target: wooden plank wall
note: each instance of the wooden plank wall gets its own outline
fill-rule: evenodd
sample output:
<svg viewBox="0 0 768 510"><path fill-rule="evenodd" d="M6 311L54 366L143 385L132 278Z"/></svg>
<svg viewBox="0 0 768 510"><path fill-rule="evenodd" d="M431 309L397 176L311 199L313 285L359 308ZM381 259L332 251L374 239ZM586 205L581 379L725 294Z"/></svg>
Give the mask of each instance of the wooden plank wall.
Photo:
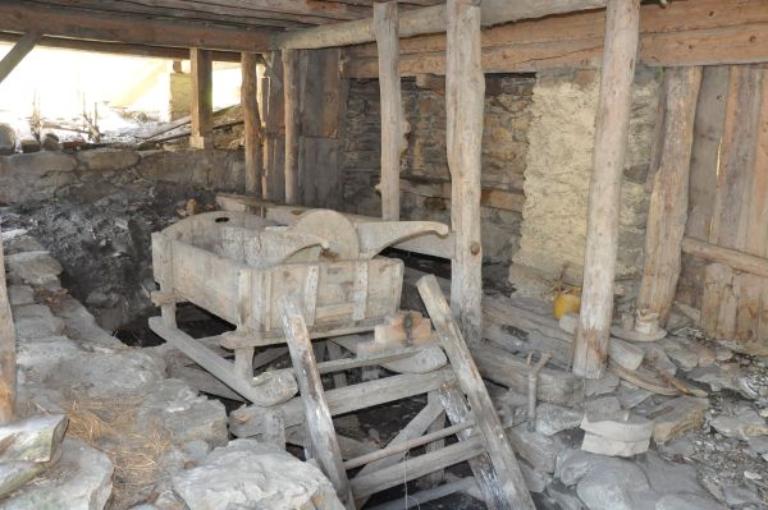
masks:
<svg viewBox="0 0 768 510"><path fill-rule="evenodd" d="M715 245L768 259L768 67L761 65L710 66L705 69L697 115L691 170L691 191L686 235ZM768 278L737 271L722 262L704 263L688 258L688 265L695 268L689 272L688 279L700 279L701 326L706 333L720 339L734 340L748 352L768 354Z"/></svg>

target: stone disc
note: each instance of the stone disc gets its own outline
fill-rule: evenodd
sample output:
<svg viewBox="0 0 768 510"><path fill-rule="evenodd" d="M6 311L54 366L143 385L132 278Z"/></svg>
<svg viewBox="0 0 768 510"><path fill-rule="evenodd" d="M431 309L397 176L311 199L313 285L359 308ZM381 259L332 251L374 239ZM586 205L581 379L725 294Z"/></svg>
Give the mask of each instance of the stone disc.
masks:
<svg viewBox="0 0 768 510"><path fill-rule="evenodd" d="M360 247L357 232L353 223L343 215L333 210L320 209L307 212L301 215L291 229L297 232L304 232L327 240L330 246L323 254L329 258L336 260L354 260L360 258Z"/></svg>

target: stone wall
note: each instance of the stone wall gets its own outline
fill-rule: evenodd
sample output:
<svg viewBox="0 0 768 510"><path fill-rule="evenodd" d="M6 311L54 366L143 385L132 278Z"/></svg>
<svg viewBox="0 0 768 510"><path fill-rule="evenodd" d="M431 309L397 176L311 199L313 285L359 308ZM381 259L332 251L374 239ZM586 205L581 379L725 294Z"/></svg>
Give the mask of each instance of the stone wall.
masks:
<svg viewBox="0 0 768 510"><path fill-rule="evenodd" d="M445 98L439 83L431 88L419 88L413 80L403 80L403 98L407 121L410 125L407 150L402 163L401 176L409 185L403 187L401 202L403 219L430 219L449 223L449 194L442 190L449 179L445 143L446 135ZM526 134L530 120L530 108L534 77L488 75L487 80L483 150L483 190L499 190L522 199L522 183L528 146ZM353 80L350 86L344 129L342 164L345 211L380 216L380 197L374 189L379 180L380 154L380 109L378 81L373 80ZM482 207L484 255L488 261L507 262L516 248L521 218L519 207Z"/></svg>
<svg viewBox="0 0 768 510"><path fill-rule="evenodd" d="M0 157L0 205L12 205L62 196L73 192L96 193L104 186L118 186L142 179L161 182L182 183L210 190L237 192L243 190L244 174L243 152L222 150L139 151L124 149L94 149L75 153L46 151Z"/></svg>
<svg viewBox="0 0 768 510"><path fill-rule="evenodd" d="M514 255L509 279L520 287L538 288L537 279L544 287L567 267L566 280L578 285L582 278L589 182L591 174L595 119L599 85L599 73L594 71L540 73L533 95L532 119L528 137L530 145L527 155L525 177L525 203L519 251ZM639 68L636 75L631 115L629 141L622 185L621 208L617 278L631 280L637 276L641 267L648 202L648 193L645 186L658 107L660 76L659 71Z"/></svg>

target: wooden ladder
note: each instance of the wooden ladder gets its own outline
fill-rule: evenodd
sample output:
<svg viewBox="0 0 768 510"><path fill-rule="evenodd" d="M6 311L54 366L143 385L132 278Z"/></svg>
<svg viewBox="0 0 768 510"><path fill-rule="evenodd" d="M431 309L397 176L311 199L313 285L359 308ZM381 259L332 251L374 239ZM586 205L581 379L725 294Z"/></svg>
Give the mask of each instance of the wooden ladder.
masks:
<svg viewBox="0 0 768 510"><path fill-rule="evenodd" d="M386 447L344 461L321 379L321 373L314 355L309 333L298 301L288 296L280 302L283 326L304 407L308 457L314 458L334 486L340 498L348 509L361 507L372 494L403 484L404 472L411 480L467 460L490 509L535 509L516 459L485 386L435 277L428 275L420 279L417 286L435 327L440 344L456 377L429 395L428 403ZM434 424L444 411L452 425L435 429ZM457 443L437 449L433 445L455 434ZM408 451L426 445L426 453L405 459ZM361 467L351 480L346 471Z"/></svg>

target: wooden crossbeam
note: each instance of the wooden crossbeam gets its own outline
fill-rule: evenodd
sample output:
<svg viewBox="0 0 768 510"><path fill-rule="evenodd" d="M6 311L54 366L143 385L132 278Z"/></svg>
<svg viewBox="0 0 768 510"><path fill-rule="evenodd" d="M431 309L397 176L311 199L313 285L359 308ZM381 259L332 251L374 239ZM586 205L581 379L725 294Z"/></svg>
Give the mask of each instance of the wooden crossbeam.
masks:
<svg viewBox="0 0 768 510"><path fill-rule="evenodd" d="M253 29L247 30L226 28L187 21L183 23L147 18L143 18L138 21L136 17L107 14L98 14L76 9L52 9L26 4L4 2L0 4L0 31L15 32L37 32L52 36L57 36L77 39L188 48L193 47L223 50L260 52L268 49L270 31Z"/></svg>
<svg viewBox="0 0 768 510"><path fill-rule="evenodd" d="M38 32L29 32L20 38L0 62L0 83L2 83L5 79L35 46L40 36Z"/></svg>

